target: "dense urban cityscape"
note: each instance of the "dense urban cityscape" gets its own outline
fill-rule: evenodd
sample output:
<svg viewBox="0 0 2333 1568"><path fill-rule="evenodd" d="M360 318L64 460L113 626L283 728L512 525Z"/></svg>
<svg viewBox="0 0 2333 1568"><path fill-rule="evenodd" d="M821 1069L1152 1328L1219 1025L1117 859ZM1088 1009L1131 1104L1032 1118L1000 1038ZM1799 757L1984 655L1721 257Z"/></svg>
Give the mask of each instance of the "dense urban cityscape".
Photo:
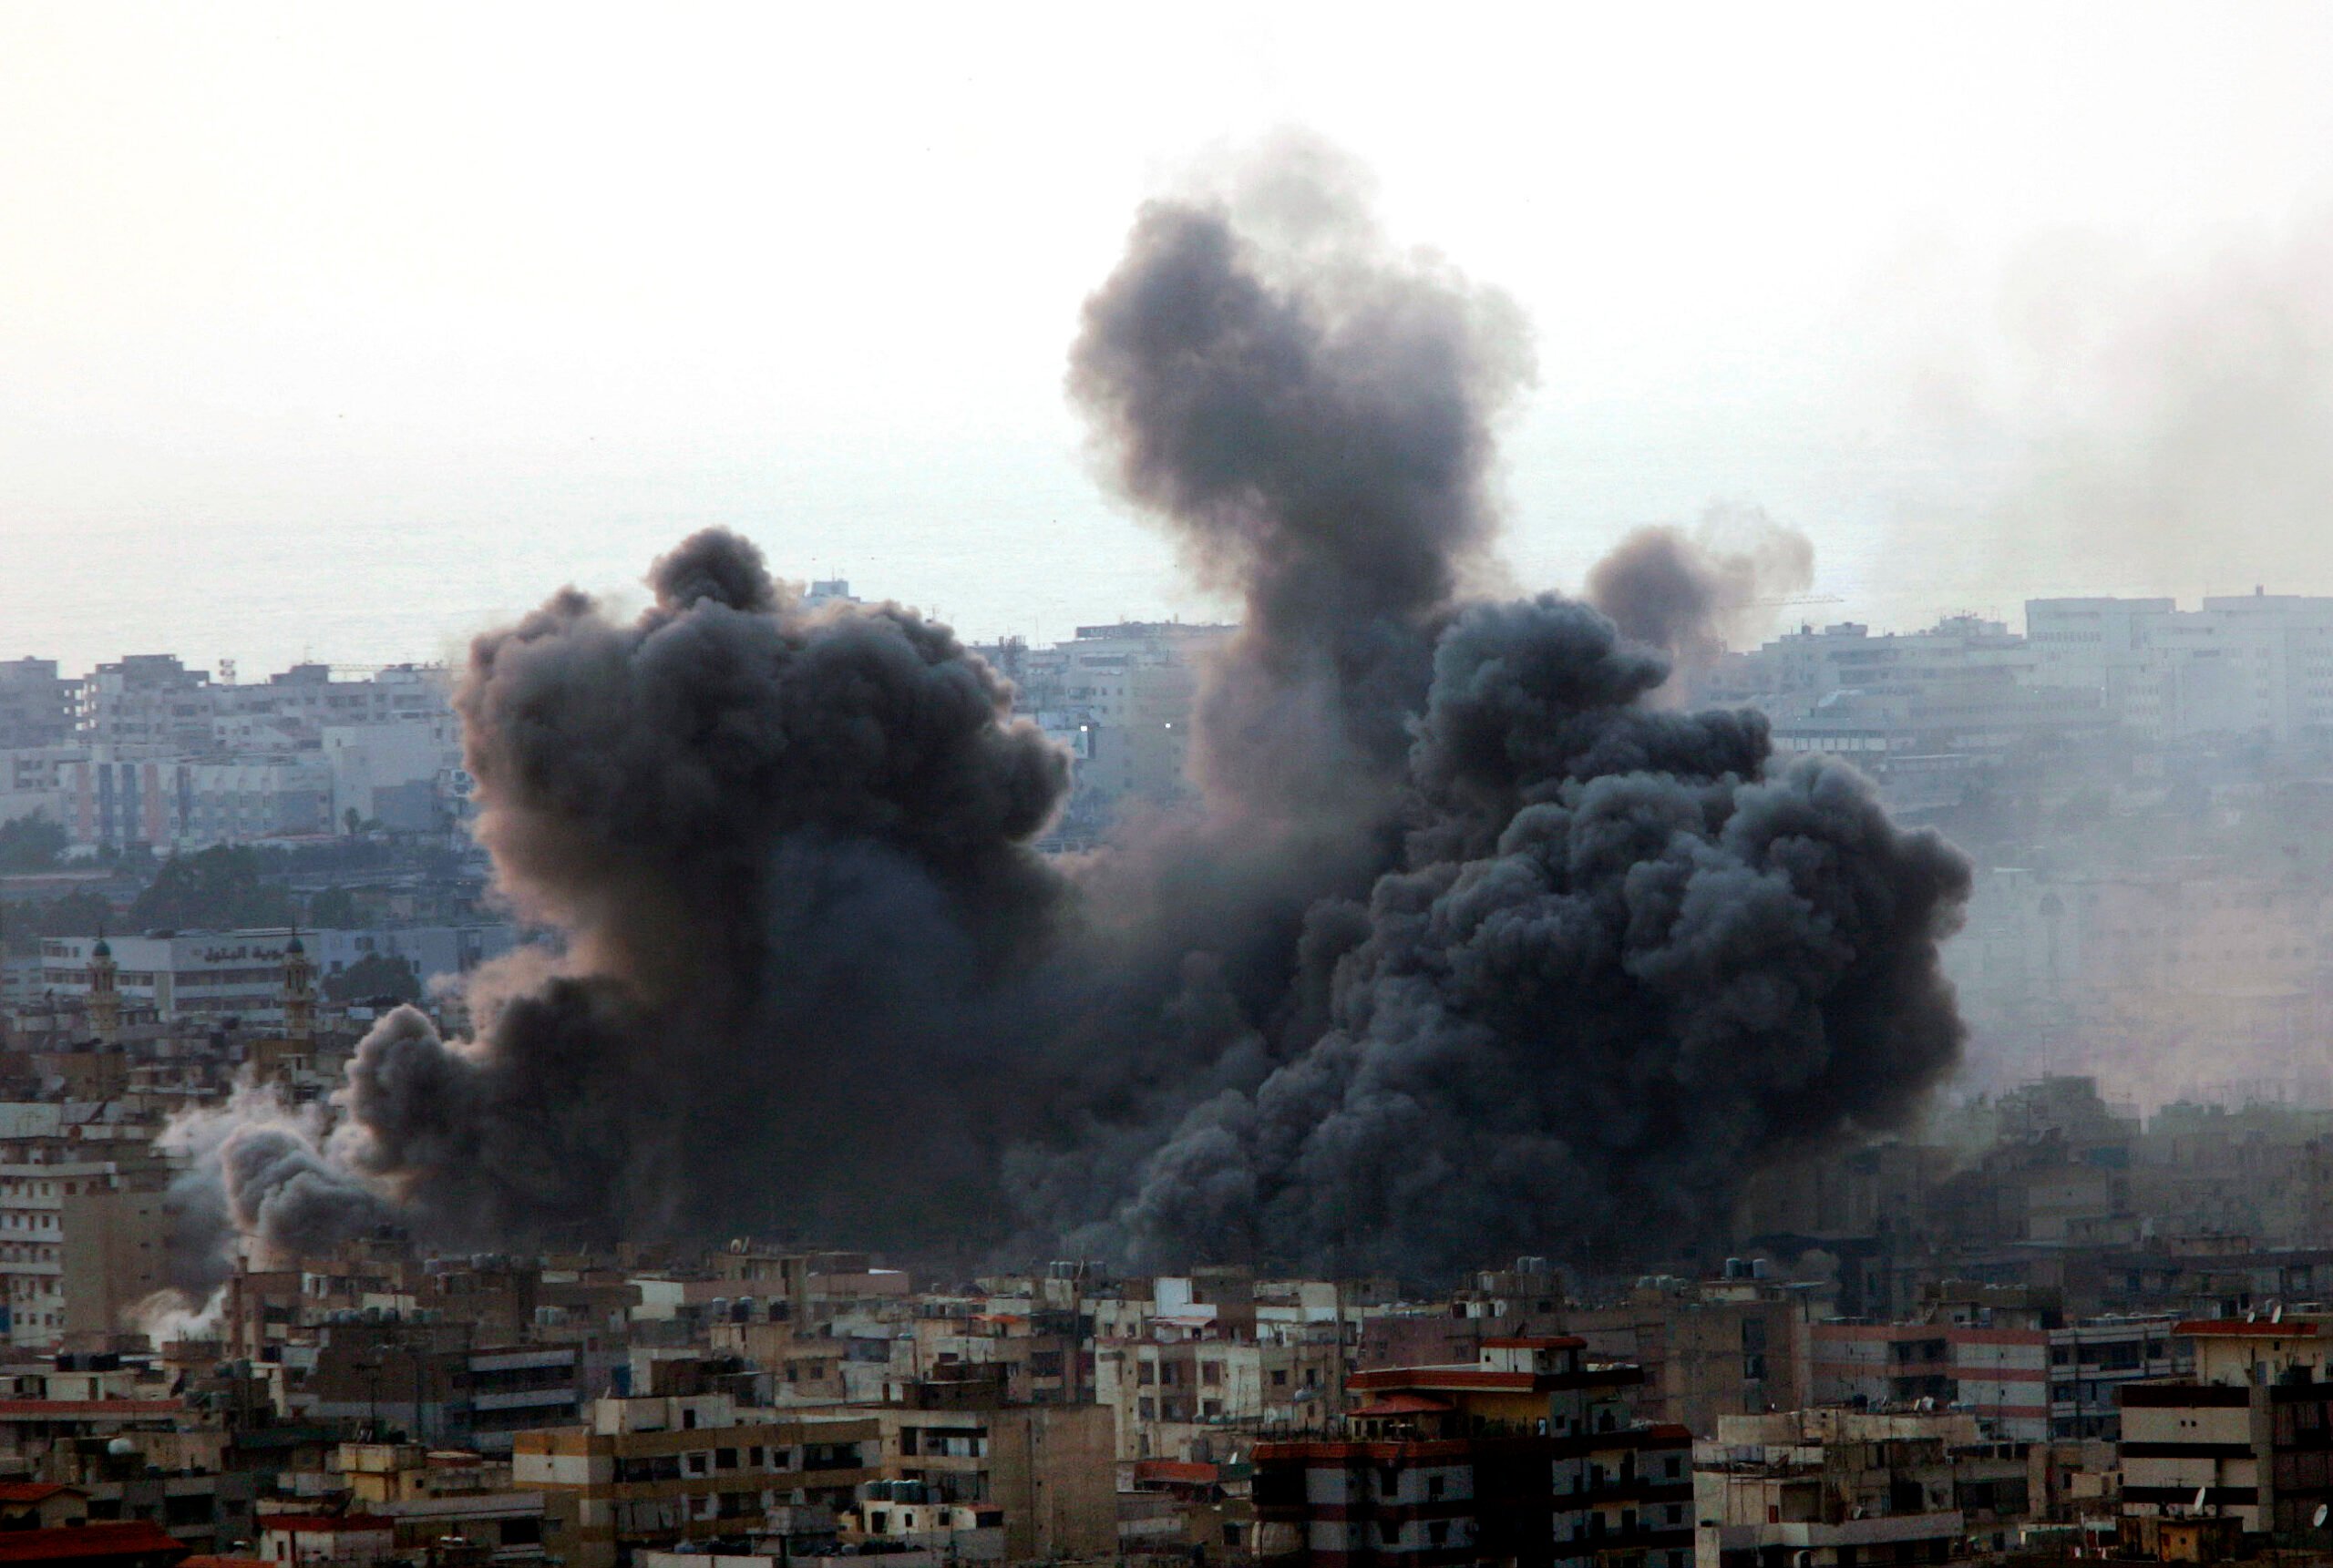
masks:
<svg viewBox="0 0 2333 1568"><path fill-rule="evenodd" d="M0 1568L2063 1568L2071 1563L2333 1565L2333 11L2318 6L1492 7L1385 18L1349 7L392 7L12 2L0 6Z"/></svg>
<svg viewBox="0 0 2333 1568"><path fill-rule="evenodd" d="M664 1565L674 1552L774 1562L875 1551L912 1563L1170 1557L1630 1563L1936 1561L1993 1553L2305 1534L2332 1492L2333 1106L2321 1028L2333 964L2319 829L2333 734L2333 601L2259 592L2182 610L2167 600L2034 600L2023 632L1964 614L1907 634L1808 622L1740 651L1707 646L1680 661L1678 699L1758 709L1780 753L1839 756L1870 774L1901 820L1940 822L1980 856L1967 929L1947 950L1979 1047L1917 1127L1766 1170L1738 1196L1722 1258L1490 1259L1454 1277L1289 1276L1245 1264L1133 1276L1089 1258L880 1256L811 1234L521 1254L447 1253L384 1224L307 1256L245 1257L208 1302L173 1296L181 1119L242 1089L298 1107L330 1101L362 1036L401 1002L465 1030L463 977L527 944L556 944L493 893L447 670L300 667L253 682L141 654L76 676L36 658L0 667L5 960L4 1321L11 1351L0 1502L27 1524L108 1526L124 1561L158 1552L365 1565L420 1551L435 1561ZM1186 795L1200 671L1233 626L1093 625L1048 648L1009 639L977 651L1014 683L1016 706L1075 756L1074 790L1043 843L1071 852ZM815 605L857 603L840 581L812 585Z"/></svg>

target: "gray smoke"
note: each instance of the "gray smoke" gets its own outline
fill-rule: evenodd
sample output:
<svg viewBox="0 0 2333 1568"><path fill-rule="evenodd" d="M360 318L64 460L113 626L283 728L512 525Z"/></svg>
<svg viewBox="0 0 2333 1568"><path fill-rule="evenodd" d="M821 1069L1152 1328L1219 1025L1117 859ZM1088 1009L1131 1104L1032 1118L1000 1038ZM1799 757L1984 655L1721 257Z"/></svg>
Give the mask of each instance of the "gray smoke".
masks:
<svg viewBox="0 0 2333 1568"><path fill-rule="evenodd" d="M1767 774L1765 729L1755 714L1668 714L1643 703L1667 669L1589 609L1545 596L1524 604L1475 606L1445 635L1409 764L1421 820L1405 866L1379 878L1364 905L1320 911L1340 932L1308 958L1328 995L1329 1027L1249 1091L1228 1090L1196 1106L1146 1163L1113 1222L1143 1262L1228 1255L1417 1273L1523 1250L1640 1257L1706 1239L1745 1173L1791 1150L1899 1122L1958 1056L1962 1031L1937 958L1968 890L1967 865L1932 834L1898 831L1857 774L1809 761Z"/></svg>
<svg viewBox="0 0 2333 1568"><path fill-rule="evenodd" d="M566 957L513 958L471 985L477 1039L447 1041L413 1008L388 1014L360 1044L326 1128L238 1107L199 1131L187 1204L283 1254L299 1254L391 1211L434 1237L612 1242L761 1226L928 1240L965 1217L946 1194L992 1192L1001 1044L1016 1016L990 1000L1044 948L1063 882L1029 847L1066 790L1065 754L1010 712L1010 689L946 630L895 607L803 611L772 582L753 546L710 531L683 542L651 574L655 604L627 624L573 589L475 646L456 697L498 886L524 913L565 933Z"/></svg>
<svg viewBox="0 0 2333 1568"><path fill-rule="evenodd" d="M1239 595L1241 631L1211 672L1202 701L1196 770L1216 813L1239 808L1280 818L1382 811L1408 740L1403 725L1424 690L1434 638L1495 528L1489 481L1495 418L1532 375L1532 357L1516 307L1428 255L1394 251L1362 205L1358 173L1315 144L1289 141L1221 194L1148 203L1137 217L1124 261L1087 304L1071 363L1070 394L1092 421L1096 449L1125 495L1169 523L1201 581Z"/></svg>
<svg viewBox="0 0 2333 1568"><path fill-rule="evenodd" d="M1761 508L1712 505L1691 531L1672 525L1650 525L1634 529L1590 569L1586 585L1587 600L1611 619L1624 636L1662 651L1682 664L1705 665L1731 643L1761 631L1777 600L1806 590L1813 581L1813 546L1804 534L1773 522Z"/></svg>
<svg viewBox="0 0 2333 1568"><path fill-rule="evenodd" d="M1208 815L1165 869L1138 854L1126 881L1170 876L1184 905L1224 914L1219 877L1309 894L1294 918L1174 927L1177 938L1243 955L1244 987L1187 957L1135 1058L1143 1091L1093 1109L1065 1153L1017 1155L1023 1201L1093 1248L1158 1267L1211 1259L1423 1272L1519 1250L1664 1249L1704 1236L1744 1173L1788 1151L1897 1122L1956 1061L1962 1031L1937 959L1968 891L1966 865L1934 835L1896 831L1859 775L1813 764L1769 778L1764 722L1752 713L1678 714L1650 705L1670 663L1644 642L1691 652L1810 576L1806 541L1752 510L1714 509L1695 530L1639 535L1595 579L1636 641L1592 610L1554 599L1463 607L1458 592L1491 538L1491 426L1527 363L1512 313L1444 269L1390 251L1338 187L1305 201L1294 246L1274 204L1251 219L1239 198L1153 204L1137 220L1125 260L1088 307L1071 380L1125 487L1192 546L1206 578L1241 590L1247 628L1203 712ZM1221 824L1252 822L1257 793L1390 826L1361 856L1321 857L1305 838L1228 835Z"/></svg>
<svg viewBox="0 0 2333 1568"><path fill-rule="evenodd" d="M320 1108L287 1106L270 1086L241 1086L223 1107L196 1111L171 1122L161 1144L182 1166L171 1187L170 1280L191 1296L205 1296L233 1272L237 1236L262 1237L271 1258L291 1259L318 1250L390 1215L386 1204L344 1163L327 1152L332 1125Z"/></svg>
<svg viewBox="0 0 2333 1568"><path fill-rule="evenodd" d="M1776 1156L1898 1119L1955 1057L1961 1031L1935 960L1967 889L1963 864L1933 835L1899 833L1852 772L1810 764L1770 774L1762 721L1651 706L1668 662L1578 603L1467 603L1494 532L1492 429L1530 364L1513 310L1436 261L1387 246L1337 167L1301 149L1228 196L1153 203L1084 317L1070 384L1124 492L1175 529L1204 580L1239 593L1244 630L1207 679L1195 751L1203 803L1077 862L1051 865L1030 849L1065 789L1064 756L1009 712L1010 689L941 628L894 608L802 612L735 537L700 534L657 566L654 606L626 624L572 589L475 648L457 698L498 883L521 910L567 934L564 957L509 961L470 989L477 1039L445 1041L408 1009L368 1036L327 1114L206 1124L202 1213L289 1252L387 1212L436 1237L614 1239L780 1229L895 1245L1000 1235L1009 1195L1025 1240L1160 1265L1238 1255L1311 1266L1435 1268L1506 1251L1668 1248L1701 1232L1744 1174Z"/></svg>
<svg viewBox="0 0 2333 1568"><path fill-rule="evenodd" d="M2333 590L2319 537L2333 499L2333 210L2319 205L2255 230L2231 230L2182 253L2118 232L2056 231L2024 243L1995 275L1957 277L1942 268L1890 288L1886 319L1852 323L1876 346L1875 387L1893 405L1894 436L1910 446L1896 548L1920 552L1924 589L1977 603L1999 601L2004 581L2047 592L2147 595ZM1928 322L1927 342L1901 338Z"/></svg>

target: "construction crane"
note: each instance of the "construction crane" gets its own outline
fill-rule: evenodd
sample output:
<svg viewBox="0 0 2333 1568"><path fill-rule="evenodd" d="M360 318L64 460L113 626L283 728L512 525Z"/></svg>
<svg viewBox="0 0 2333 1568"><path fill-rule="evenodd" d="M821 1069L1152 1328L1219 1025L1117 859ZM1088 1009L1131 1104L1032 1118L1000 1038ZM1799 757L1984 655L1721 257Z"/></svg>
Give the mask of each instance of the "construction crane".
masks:
<svg viewBox="0 0 2333 1568"><path fill-rule="evenodd" d="M1808 594L1756 600L1750 602L1757 608L1782 608L1812 605L1845 603L1843 597L1835 594Z"/></svg>

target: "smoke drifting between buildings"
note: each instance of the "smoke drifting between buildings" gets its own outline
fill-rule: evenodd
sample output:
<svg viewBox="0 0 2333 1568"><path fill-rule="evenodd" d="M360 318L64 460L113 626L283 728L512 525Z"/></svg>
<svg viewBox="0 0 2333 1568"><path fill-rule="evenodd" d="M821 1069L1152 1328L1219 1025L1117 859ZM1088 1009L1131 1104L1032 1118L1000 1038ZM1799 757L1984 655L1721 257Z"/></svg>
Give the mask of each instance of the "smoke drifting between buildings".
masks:
<svg viewBox="0 0 2333 1568"><path fill-rule="evenodd" d="M362 1045L328 1113L246 1101L185 1128L188 1287L216 1278L240 1235L293 1252L386 1215L450 1241L708 1235L776 1226L907 1245L973 1235L1152 1265L1229 1258L1422 1272L1518 1250L1669 1253L1705 1232L1745 1174L1774 1158L1901 1119L1957 1058L1962 1031L1937 958L1968 892L1968 867L1939 838L1895 827L1857 774L1813 761L1770 768L1763 719L1654 706L1667 658L1566 599L1467 602L1494 532L1494 426L1532 364L1516 312L1438 261L1390 248L1333 162L1289 152L1232 191L1146 207L1120 266L1087 305L1069 383L1125 495L1173 527L1202 579L1241 598L1242 630L1206 675L1193 750L1197 803L1074 861L1033 847L1067 792L1068 759L1011 710L1011 690L945 629L897 607L801 609L736 537L699 534L656 565L653 606L627 624L572 589L474 647L458 698L485 842L518 907L567 934L564 954L493 966L471 989L477 1038L446 1041L413 1009L391 1014ZM1670 619L1670 641L1711 632L1723 593Z"/></svg>

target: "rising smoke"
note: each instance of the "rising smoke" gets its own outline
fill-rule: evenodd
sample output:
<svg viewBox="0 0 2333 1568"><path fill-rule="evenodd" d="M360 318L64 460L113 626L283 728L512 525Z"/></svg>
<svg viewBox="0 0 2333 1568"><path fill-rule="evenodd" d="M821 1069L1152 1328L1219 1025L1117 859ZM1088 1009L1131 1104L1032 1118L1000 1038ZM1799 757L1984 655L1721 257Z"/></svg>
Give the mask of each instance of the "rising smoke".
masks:
<svg viewBox="0 0 2333 1568"><path fill-rule="evenodd" d="M1066 789L1064 756L1010 711L1010 691L944 629L895 608L799 610L735 537L700 534L657 565L654 606L626 624L572 589L475 648L457 698L499 886L522 911L566 934L563 957L505 963L470 989L477 1038L445 1041L416 1011L393 1014L363 1043L328 1115L242 1102L187 1132L213 1269L240 1235L294 1253L386 1213L443 1238L698 1236L751 1225L908 1245L969 1232L1155 1265L1225 1258L1426 1272L1516 1249L1668 1253L1704 1236L1744 1173L1780 1155L1900 1119L1956 1058L1961 1030L1936 958L1968 887L1964 863L1934 835L1897 830L1857 774L1813 762L1771 768L1763 720L1653 706L1669 659L1578 602L1467 600L1495 532L1493 431L1532 363L1515 311L1436 260L1389 247L1332 160L1300 148L1233 190L1146 206L1121 265L1087 305L1069 380L1113 482L1176 532L1202 580L1240 596L1243 630L1205 676L1193 756L1200 802L1080 861L1049 862L1032 848ZM1698 636L1725 600L1662 623Z"/></svg>
<svg viewBox="0 0 2333 1568"><path fill-rule="evenodd" d="M750 544L716 531L693 537L655 567L653 606L627 624L570 589L511 629L478 639L456 696L498 886L522 913L565 934L557 963L527 954L490 968L468 989L478 1037L448 1042L413 1008L392 1012L359 1045L328 1127L247 1102L190 1126L198 1153L184 1206L292 1254L390 1212L440 1237L496 1240L701 1235L742 1225L830 1228L927 1240L966 1217L945 1202L951 1190L983 1190L1002 1016L990 999L1043 948L1063 884L1030 847L1067 787L1065 754L1009 711L1009 688L944 629L895 607L805 611L774 584Z"/></svg>
<svg viewBox="0 0 2333 1568"><path fill-rule="evenodd" d="M1586 582L1587 600L1611 619L1624 637L1666 652L1677 662L1697 667L1710 663L1729 645L1737 645L1763 630L1782 599L1804 592L1813 583L1813 544L1803 533L1777 523L1757 507L1711 505L1691 530L1672 525L1650 525L1634 529L1590 570Z"/></svg>

